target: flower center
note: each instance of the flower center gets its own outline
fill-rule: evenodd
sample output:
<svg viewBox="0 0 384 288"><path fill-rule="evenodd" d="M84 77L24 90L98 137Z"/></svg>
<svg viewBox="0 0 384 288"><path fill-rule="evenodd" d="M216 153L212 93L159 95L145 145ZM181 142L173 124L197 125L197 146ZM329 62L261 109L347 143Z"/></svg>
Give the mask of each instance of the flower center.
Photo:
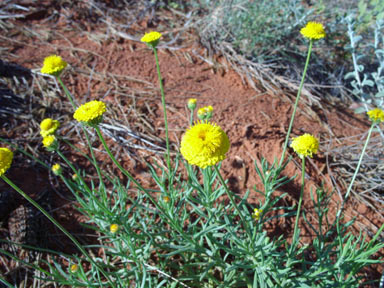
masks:
<svg viewBox="0 0 384 288"><path fill-rule="evenodd" d="M198 139L199 138L203 141L205 141L206 137L206 132L204 131L199 131L198 135Z"/></svg>

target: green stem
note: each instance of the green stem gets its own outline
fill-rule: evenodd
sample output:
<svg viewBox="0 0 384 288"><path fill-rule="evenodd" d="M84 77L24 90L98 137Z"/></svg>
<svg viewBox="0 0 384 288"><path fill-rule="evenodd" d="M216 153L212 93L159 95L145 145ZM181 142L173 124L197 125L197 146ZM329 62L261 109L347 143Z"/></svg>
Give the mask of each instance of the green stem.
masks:
<svg viewBox="0 0 384 288"><path fill-rule="evenodd" d="M97 163L92 146L90 141L89 136L84 126L82 124L82 128L84 132L91 155L93 160L93 164L95 167L99 178L100 184L103 184L102 176L101 173L100 168ZM66 86L62 81L60 77L57 77L58 80L65 93L72 105L74 110L74 112L77 108L69 91Z"/></svg>
<svg viewBox="0 0 384 288"><path fill-rule="evenodd" d="M157 71L159 83L160 85L161 98L163 109L164 118L165 124L166 144L167 154L167 158L166 158L169 174L170 176L172 173L171 168L170 155L169 140L168 125L166 107L164 90L163 85L163 83L160 70L159 61L156 47L153 48L153 49L155 57Z"/></svg>
<svg viewBox="0 0 384 288"><path fill-rule="evenodd" d="M232 204L235 208L241 219L243 223L244 228L249 237L249 239L252 239L251 234L248 227L247 223L243 215L238 207L238 206L234 200L232 193L228 188L224 180L221 175L219 170L215 164L214 167L216 171L218 176L221 183L225 189L226 193L230 200Z"/></svg>
<svg viewBox="0 0 384 288"><path fill-rule="evenodd" d="M189 123L191 127L193 125L194 111L195 110L190 110L191 114L190 112L190 120Z"/></svg>
<svg viewBox="0 0 384 288"><path fill-rule="evenodd" d="M130 179L141 191L146 192L146 189L142 187L140 183L125 169L124 169L116 159L110 150L104 138L101 133L99 126L95 126L95 129L98 136L102 143L104 148L111 159L114 163L124 175ZM148 194L149 198L155 203L158 204L150 194Z"/></svg>
<svg viewBox="0 0 384 288"><path fill-rule="evenodd" d="M59 76L58 75L57 79L60 84L62 87L65 93L72 105L74 110L76 110L76 106L71 95L71 94L64 84Z"/></svg>
<svg viewBox="0 0 384 288"><path fill-rule="evenodd" d="M6 143L12 147L13 148L22 153L28 157L29 157L40 164L44 167L48 169L50 169L49 165L46 164L42 161L37 158L36 157L25 150L21 148L19 148L19 146L12 143L8 141L3 138L0 137L0 141Z"/></svg>
<svg viewBox="0 0 384 288"><path fill-rule="evenodd" d="M104 184L100 168L97 162L92 145L87 131L83 124L81 124L82 126L83 131L85 135L87 142L87 143L89 147L92 158L93 161L91 161L95 167L100 181L99 185L103 185L104 187Z"/></svg>
<svg viewBox="0 0 384 288"><path fill-rule="evenodd" d="M91 194L92 192L91 190L85 182L83 178L77 170L72 164L64 155L61 151L58 150L54 151L58 153L58 154L66 163L72 170L75 174L76 173L85 189L87 190L87 192Z"/></svg>
<svg viewBox="0 0 384 288"><path fill-rule="evenodd" d="M296 99L293 112L291 118L290 122L285 141L281 158L279 163L279 167L281 166L284 160L285 155L288 144L289 138L292 128L295 116L296 111L299 101L304 83L305 78L309 62L313 44L313 40L311 40L309 45L307 57L302 77Z"/></svg>
<svg viewBox="0 0 384 288"><path fill-rule="evenodd" d="M95 129L102 143L104 148L111 159L114 163L124 175L130 179L137 187L140 191L144 192L145 194L150 200L153 204L170 222L175 229L188 241L193 245L197 245L197 244L192 237L188 236L182 229L182 228L177 225L174 225L174 221L168 213L166 213L158 203L140 183L126 170L123 168L113 155L107 145L101 133L100 128L96 125Z"/></svg>
<svg viewBox="0 0 384 288"><path fill-rule="evenodd" d="M294 230L291 247L290 252L291 254L295 247L297 242L298 225L301 211L301 208L304 191L305 179L305 158L303 155L302 160L302 180L300 196L297 209L296 218L295 223Z"/></svg>
<svg viewBox="0 0 384 288"><path fill-rule="evenodd" d="M348 198L351 191L356 177L359 171L360 166L370 139L373 129L375 125L375 122L373 122L368 132L368 135L363 148L362 152L361 152L359 160L353 176L350 184L348 188L344 199L341 207L337 214L336 218L339 219L341 215L341 213Z"/></svg>
<svg viewBox="0 0 384 288"><path fill-rule="evenodd" d="M1 178L16 191L30 203L34 206L44 215L60 230L70 239L87 259L104 275L112 287L116 287L106 272L90 257L86 251L78 241L60 224L44 209L35 201L28 195L25 193L8 178L4 175L2 175Z"/></svg>

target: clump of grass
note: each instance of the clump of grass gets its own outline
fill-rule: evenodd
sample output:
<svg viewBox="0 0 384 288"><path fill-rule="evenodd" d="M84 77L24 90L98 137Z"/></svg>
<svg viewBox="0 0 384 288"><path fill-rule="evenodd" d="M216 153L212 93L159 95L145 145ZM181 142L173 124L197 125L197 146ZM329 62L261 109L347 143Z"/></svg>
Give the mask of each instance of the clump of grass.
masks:
<svg viewBox="0 0 384 288"><path fill-rule="evenodd" d="M225 159L230 143L226 133L216 124L211 121L213 107L207 107L202 121L193 122L195 105L190 105L192 126L185 133L181 141L180 153L171 158L168 136L166 132L166 168L156 162L147 164L156 187L145 187L119 163L107 144L100 127L108 108L102 101L94 100L78 107L60 77L65 66L62 59L55 57L44 63L44 71L57 79L73 107L74 117L82 127L90 153L89 160L96 170L97 178L93 179L69 161L60 148L61 142L57 122L45 121L41 126L44 146L48 152L58 155L76 177L67 178L62 166L58 163L51 168L73 194L80 205L79 210L88 218L88 226L100 234L98 245L84 246L48 213L4 175L11 165L13 154L8 148L0 148L0 177L46 215L79 249L80 255L65 255L69 264L65 268L55 259L38 264L30 265L44 274L44 281L74 287L284 287L360 287L362 278L359 273L363 267L382 262L371 257L384 246L383 242L377 241L383 229L384 224L368 242L362 235L354 236L347 231L352 222L343 223L342 208L332 223L329 219L327 204L330 200L328 192L321 188L316 189L316 197L312 197L320 227L311 227L315 233L312 243L302 244L300 240L299 220L302 216L301 209L305 180L305 158L317 153L319 142L314 136L306 134L294 139L291 145L302 161L302 184L298 207L277 206L286 195L274 196L275 190L293 180L284 176L284 170L291 159L284 161L290 133L287 133L284 149L279 162L268 163L264 158L255 169L263 184L263 191L257 191L260 195L259 203L253 206L247 202L249 190L241 199L230 190L220 171L220 162ZM94 130L111 160L127 180L106 174L99 165L89 135ZM293 236L290 242L282 235L271 238L264 227L278 218L296 216ZM156 48L162 34L152 31L142 39L154 53L159 80L165 124L167 128L167 113ZM309 65L309 56L314 40L325 37L317 23L306 26L302 32L310 41L306 66ZM366 141L366 146L374 127L384 120L384 111L380 110L368 114L373 123ZM90 249L99 249L103 256L94 256ZM294 125L295 108L289 129ZM295 104L296 109L300 98L300 89ZM364 149L360 157L359 164L364 155ZM350 188L354 183L355 175L351 181ZM349 188L344 199L349 197ZM0 279L6 285L11 285Z"/></svg>

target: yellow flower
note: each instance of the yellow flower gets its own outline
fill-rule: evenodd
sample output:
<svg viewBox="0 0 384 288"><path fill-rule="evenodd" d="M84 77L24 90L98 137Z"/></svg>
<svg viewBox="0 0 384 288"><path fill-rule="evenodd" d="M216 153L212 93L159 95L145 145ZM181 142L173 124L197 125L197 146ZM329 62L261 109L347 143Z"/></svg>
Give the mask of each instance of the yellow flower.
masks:
<svg viewBox="0 0 384 288"><path fill-rule="evenodd" d="M254 212L252 214L252 218L256 220L256 221L260 219L261 214L263 211L262 209L254 208Z"/></svg>
<svg viewBox="0 0 384 288"><path fill-rule="evenodd" d="M61 166L59 166L61 165L57 163L53 165L51 169L53 173L57 176L59 176L61 174L62 170Z"/></svg>
<svg viewBox="0 0 384 288"><path fill-rule="evenodd" d="M218 126L209 122L197 122L194 126L190 127L185 133L182 138L180 150L183 157L187 160L189 164L198 166L201 168L205 168L208 166L212 166L226 158L225 155L229 149L230 145L229 140L225 132Z"/></svg>
<svg viewBox="0 0 384 288"><path fill-rule="evenodd" d="M169 196L165 196L164 195L163 200L165 203L169 203L170 201L170 197Z"/></svg>
<svg viewBox="0 0 384 288"><path fill-rule="evenodd" d="M46 57L44 60L43 66L41 69L41 73L48 74L55 76L59 76L63 70L64 70L67 65L67 61L66 63L60 56L54 55L53 55Z"/></svg>
<svg viewBox="0 0 384 288"><path fill-rule="evenodd" d="M211 106L206 106L199 109L198 108L197 115L200 120L208 120L212 117L213 113L213 107Z"/></svg>
<svg viewBox="0 0 384 288"><path fill-rule="evenodd" d="M110 232L112 233L116 233L119 229L119 225L117 224L111 224L110 227Z"/></svg>
<svg viewBox="0 0 384 288"><path fill-rule="evenodd" d="M44 147L49 151L53 151L57 146L56 147L57 143L56 138L54 135L47 135L49 136L45 136L42 141Z"/></svg>
<svg viewBox="0 0 384 288"><path fill-rule="evenodd" d="M77 272L79 268L77 264L72 264L70 267L71 274L72 273L76 273Z"/></svg>
<svg viewBox="0 0 384 288"><path fill-rule="evenodd" d="M319 146L319 142L318 139L310 134L306 133L293 139L292 143L291 143L290 147L294 149L295 152L302 158L308 156L312 157L315 152L316 154Z"/></svg>
<svg viewBox="0 0 384 288"><path fill-rule="evenodd" d="M145 33L145 35L141 38L141 42L145 42L146 43L152 47L156 47L162 35L161 33L155 31L151 31L153 32Z"/></svg>
<svg viewBox="0 0 384 288"><path fill-rule="evenodd" d="M60 124L59 121L51 119L52 118L45 118L40 124L40 133L42 137L43 137L54 134L58 128Z"/></svg>
<svg viewBox="0 0 384 288"><path fill-rule="evenodd" d="M72 176L72 180L75 181L79 180L78 179L78 176L75 172Z"/></svg>
<svg viewBox="0 0 384 288"><path fill-rule="evenodd" d="M4 147L0 147L0 176L1 176L10 168L13 158L13 152L9 149Z"/></svg>
<svg viewBox="0 0 384 288"><path fill-rule="evenodd" d="M379 122L384 122L384 111L382 109L376 108L375 109L368 111L367 114L372 122L376 122L381 123Z"/></svg>
<svg viewBox="0 0 384 288"><path fill-rule="evenodd" d="M76 120L80 122L84 122L91 125L96 125L100 123L102 119L103 114L106 112L106 107L105 103L102 102L97 100L93 100L82 105L76 110L73 116Z"/></svg>
<svg viewBox="0 0 384 288"><path fill-rule="evenodd" d="M190 110L194 110L196 107L197 99L193 98L190 98L188 101L187 105Z"/></svg>
<svg viewBox="0 0 384 288"><path fill-rule="evenodd" d="M322 24L317 22L308 22L306 26L301 29L300 32L305 38L307 38L311 40L318 40L325 37L326 35L324 28Z"/></svg>

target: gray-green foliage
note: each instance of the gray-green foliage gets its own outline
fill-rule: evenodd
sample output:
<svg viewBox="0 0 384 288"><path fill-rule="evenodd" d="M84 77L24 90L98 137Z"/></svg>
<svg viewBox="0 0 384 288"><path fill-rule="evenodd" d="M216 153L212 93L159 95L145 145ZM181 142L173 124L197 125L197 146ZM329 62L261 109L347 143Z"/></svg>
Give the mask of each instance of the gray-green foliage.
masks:
<svg viewBox="0 0 384 288"><path fill-rule="evenodd" d="M207 0L200 1L200 5L209 11L203 21L202 30L199 34L213 41L221 42L225 41L235 46L239 52L260 61L276 57L274 54L287 44L288 39L292 40L290 37L293 31L297 32L298 28L304 24L308 15L313 11L305 9L299 0L278 1L258 0L260 1L226 0L214 1Z"/></svg>
<svg viewBox="0 0 384 288"><path fill-rule="evenodd" d="M345 79L348 80L353 88L353 93L359 100L363 102L366 106L360 108L355 112L363 112L368 110L367 104L375 106L384 109L384 19L376 20L371 30L368 28L365 34L359 35L355 32L356 22L352 14L346 18L348 29L348 33L350 40L350 45L349 49L351 53L352 57L354 71L350 72L345 75ZM373 29L373 43L365 41L364 36L371 31Z"/></svg>
<svg viewBox="0 0 384 288"><path fill-rule="evenodd" d="M265 226L278 218L294 216L295 207L281 207L282 199L287 195L274 196L273 191L292 180L280 175L284 170L285 166L278 168L275 162L272 166L263 160L260 167L256 165L256 170L264 186L264 191L257 191L260 195L258 207L263 211L258 222L251 218L251 213L254 206L247 203L248 192L243 198L237 197L237 204L246 221L243 224L232 203L222 200L225 190L218 180L218 175L215 169L209 168L202 170L196 169L184 163L187 168L188 178L184 180L173 174L174 183L169 185L167 173L159 166L150 166L151 174L159 189L150 191L157 199L161 211L156 209L145 194L133 187L129 182L124 186L119 179L110 179L112 186L107 189L102 185L92 188L92 193L88 192L79 181L66 180L68 187L73 191L80 206L80 210L88 219L89 227L98 232L100 244L88 247L102 249L104 257L94 258L114 280L117 287L299 287L359 287L360 276L358 272L364 267L381 261L371 259L372 255L384 246L373 241L369 242L360 236L356 237L346 231L351 223L343 224L329 221L327 208L331 197L324 190L318 189L313 200L319 227L311 227L316 236L313 242L291 248L283 234L269 235ZM50 272L46 272L48 278L59 284L66 284L72 287L108 287L108 283L102 280L97 270L88 263L85 270L80 267L76 274L56 263L48 264ZM112 223L118 224L121 229L116 233L110 233L109 228ZM67 256L70 263L87 262L77 257Z"/></svg>

